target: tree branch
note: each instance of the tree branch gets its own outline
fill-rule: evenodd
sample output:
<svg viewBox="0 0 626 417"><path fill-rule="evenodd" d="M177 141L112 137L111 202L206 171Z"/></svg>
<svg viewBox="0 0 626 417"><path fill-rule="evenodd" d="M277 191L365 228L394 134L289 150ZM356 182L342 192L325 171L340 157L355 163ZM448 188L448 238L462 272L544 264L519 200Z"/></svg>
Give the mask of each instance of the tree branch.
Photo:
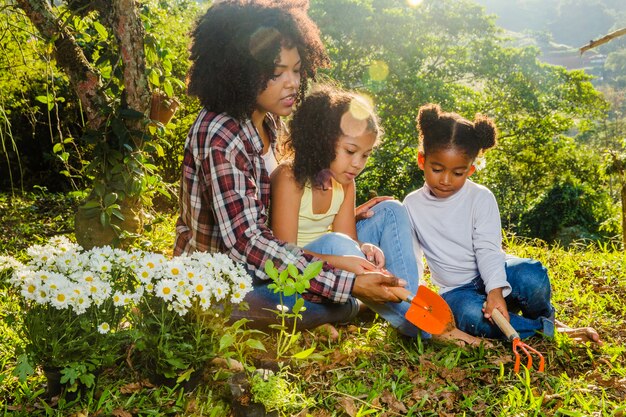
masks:
<svg viewBox="0 0 626 417"><path fill-rule="evenodd" d="M47 0L17 0L17 3L38 30L44 39L54 44L55 50L55 57L59 66L67 75L73 88L80 100L88 121L88 126L92 129L98 129L106 119L100 109L109 105L106 97L101 91L101 83L99 75L93 68L87 60L82 49L78 45L74 37L54 13Z"/></svg>

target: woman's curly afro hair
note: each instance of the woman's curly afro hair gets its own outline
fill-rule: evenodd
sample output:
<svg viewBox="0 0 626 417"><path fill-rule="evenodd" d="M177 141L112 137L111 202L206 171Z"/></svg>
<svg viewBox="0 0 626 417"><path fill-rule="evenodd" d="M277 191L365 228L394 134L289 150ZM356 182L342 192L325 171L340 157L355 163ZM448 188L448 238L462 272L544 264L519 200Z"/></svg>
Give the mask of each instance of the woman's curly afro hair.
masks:
<svg viewBox="0 0 626 417"><path fill-rule="evenodd" d="M347 134L342 128L345 114L356 109L364 123L362 127L368 132L374 133L378 139L383 134L377 117L369 104L359 95L345 91L330 85L322 85L315 88L303 101L294 113L289 125L289 134L282 138L281 151L284 155L291 157L291 164L295 179L302 186L310 181L314 186L321 186L327 178L325 176L331 163L336 158L336 144L341 136Z"/></svg>
<svg viewBox="0 0 626 417"><path fill-rule="evenodd" d="M308 0L224 0L214 4L198 22L193 32L190 53L191 66L187 78L188 94L199 97L201 104L210 111L227 113L231 116L240 119L249 118L253 111L258 94L266 88L268 81L274 72L275 62L279 55L281 46L297 48L301 59L301 84L298 100L305 94L308 78L314 78L318 68L328 66L329 60L320 37L319 29L307 14Z"/></svg>
<svg viewBox="0 0 626 417"><path fill-rule="evenodd" d="M438 104L427 104L419 108L417 119L417 127L420 132L420 150L426 155L445 149L453 148L462 150L470 159L475 159L479 153L483 152L496 145L497 133L494 121L478 113L472 122L455 113L443 112Z"/></svg>

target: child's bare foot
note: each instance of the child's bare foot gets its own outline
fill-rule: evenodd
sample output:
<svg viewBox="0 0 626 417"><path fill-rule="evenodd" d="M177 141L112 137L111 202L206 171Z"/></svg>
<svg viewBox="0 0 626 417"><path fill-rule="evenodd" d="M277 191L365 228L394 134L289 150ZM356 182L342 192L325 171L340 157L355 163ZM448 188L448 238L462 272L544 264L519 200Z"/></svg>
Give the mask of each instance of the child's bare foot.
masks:
<svg viewBox="0 0 626 417"><path fill-rule="evenodd" d="M590 342L602 347L603 344L597 331L591 327L572 328L559 321L555 320L556 329L558 332L566 335L574 341L579 342Z"/></svg>
<svg viewBox="0 0 626 417"><path fill-rule="evenodd" d="M479 338L466 333L462 331L457 328L454 328L451 330L443 333L439 335L432 335L433 339L438 340L445 342L450 342L458 346L462 347L466 345L475 346L475 347L480 346L481 342L487 348L493 347L493 344L489 341L485 339Z"/></svg>

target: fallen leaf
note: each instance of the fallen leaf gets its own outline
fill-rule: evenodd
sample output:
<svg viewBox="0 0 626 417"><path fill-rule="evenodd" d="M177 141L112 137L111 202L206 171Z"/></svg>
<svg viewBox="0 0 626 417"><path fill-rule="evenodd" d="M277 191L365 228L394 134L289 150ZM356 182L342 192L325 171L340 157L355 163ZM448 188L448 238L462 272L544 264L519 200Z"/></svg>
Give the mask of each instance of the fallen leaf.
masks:
<svg viewBox="0 0 626 417"><path fill-rule="evenodd" d="M354 400L353 398L347 397L346 398L345 396L338 399L338 403L341 407L350 417L354 417L357 413L357 409L355 405Z"/></svg>
<svg viewBox="0 0 626 417"><path fill-rule="evenodd" d="M112 411L112 415L115 417L132 417L132 414L129 412L121 408L117 408Z"/></svg>
<svg viewBox="0 0 626 417"><path fill-rule="evenodd" d="M402 413L406 413L407 409L405 405L400 401L388 390L384 390L381 396L381 401L387 404L390 409L395 412Z"/></svg>

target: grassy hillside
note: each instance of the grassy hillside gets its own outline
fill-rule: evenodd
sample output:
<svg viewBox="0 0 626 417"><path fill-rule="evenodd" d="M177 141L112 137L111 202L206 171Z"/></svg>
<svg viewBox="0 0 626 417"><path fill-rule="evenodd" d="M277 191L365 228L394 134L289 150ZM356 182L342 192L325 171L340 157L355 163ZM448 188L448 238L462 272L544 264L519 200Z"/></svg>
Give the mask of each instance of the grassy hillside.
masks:
<svg viewBox="0 0 626 417"><path fill-rule="evenodd" d="M497 341L495 348L464 348L404 339L374 316L339 328L339 338L331 342L322 331L305 332L299 342L302 349L316 344L316 353L311 360L284 362L280 378L271 378L256 395L268 403L281 408L281 415L341 416L544 415L582 416L601 415L622 416L626 410L626 261L621 251L582 247L568 250L548 247L540 243L511 238L506 241L508 253L540 259L548 268L553 282L553 297L558 319L572 326L594 325L605 343L602 347L574 343L560 334L554 341L535 339L528 342L546 355L545 373L533 371L514 374L510 344ZM205 369L201 384L189 392L178 387L156 386L140 377L130 349L126 361L102 371L94 389L86 390L73 402L64 397L45 399L45 379L40 369L23 383L13 373L16 362L15 353L24 343L16 330L21 318L15 296L4 282L0 288L0 409L7 416L69 415L74 416L143 416L154 415L199 416L234 416L230 404L229 371L218 367ZM71 234L74 198L42 192L24 197L0 195L0 255L20 256L28 245L43 241L48 236L61 233ZM149 236L156 249L168 253L173 233L171 214L164 216ZM278 367L270 354L246 353L247 359L258 367ZM274 335L260 336L271 353L276 339Z"/></svg>

